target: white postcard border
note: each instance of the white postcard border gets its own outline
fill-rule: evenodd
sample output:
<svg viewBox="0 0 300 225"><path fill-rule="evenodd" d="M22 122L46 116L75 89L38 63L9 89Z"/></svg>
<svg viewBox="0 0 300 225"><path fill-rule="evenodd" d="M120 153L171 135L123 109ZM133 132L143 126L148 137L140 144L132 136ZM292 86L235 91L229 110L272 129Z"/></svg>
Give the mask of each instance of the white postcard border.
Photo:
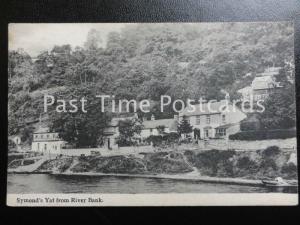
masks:
<svg viewBox="0 0 300 225"><path fill-rule="evenodd" d="M44 206L49 207L53 206L57 207L72 206L95 206L99 207L104 206L294 206L298 205L298 194L274 193L248 194L242 194L238 193L232 194L217 194L208 193L204 194L7 194L7 205L17 207L27 207ZM92 198L94 202L91 201Z"/></svg>

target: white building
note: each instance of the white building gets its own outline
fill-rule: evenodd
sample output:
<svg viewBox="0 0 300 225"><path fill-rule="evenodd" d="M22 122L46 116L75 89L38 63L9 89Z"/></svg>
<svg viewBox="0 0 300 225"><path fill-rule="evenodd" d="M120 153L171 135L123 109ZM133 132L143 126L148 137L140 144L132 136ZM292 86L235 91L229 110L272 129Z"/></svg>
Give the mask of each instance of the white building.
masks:
<svg viewBox="0 0 300 225"><path fill-rule="evenodd" d="M194 106L196 110L192 110L192 106L185 108L179 115L180 121L184 119L188 120L193 127L193 135L195 139L220 138L228 138L229 135L240 131L240 122L247 117L240 109L230 104L229 100L223 100L219 102L211 102L210 106L206 103L202 103L200 108L200 104Z"/></svg>
<svg viewBox="0 0 300 225"><path fill-rule="evenodd" d="M280 67L271 67L267 69L266 69L264 73L259 74L255 77L250 86L247 86L243 88L238 90L237 92L241 94L243 100L250 100L251 96L253 96L253 101L263 100L267 98L272 90L273 90L280 87L280 83L276 82L275 76L279 74Z"/></svg>
<svg viewBox="0 0 300 225"><path fill-rule="evenodd" d="M153 135L160 135L162 131L164 134L173 132L177 132L178 118L178 116L174 116L174 118L168 119L160 119L156 120L154 116L155 115L151 115L151 120L146 120L144 119L141 123L142 128L140 134L136 136L137 139L144 140L150 136ZM104 140L104 147L108 149L118 149L117 138L120 134L119 129L119 123L120 121L129 120L138 120L137 114L133 115L135 116L127 117L116 117L111 120L107 127L105 127L104 132L105 137Z"/></svg>
<svg viewBox="0 0 300 225"><path fill-rule="evenodd" d="M177 133L178 117L179 116L175 115L174 118L168 119L160 119L156 120L153 114L151 117L151 120L144 120L142 123L143 128L142 129L140 135L142 139L145 139L152 135L160 135L162 131L164 133L169 133L173 132Z"/></svg>
<svg viewBox="0 0 300 225"><path fill-rule="evenodd" d="M64 146L66 142L62 140L59 136L57 132L50 132L48 128L40 128L35 132L33 133L33 137L32 146L31 150L37 152L43 153L44 155L49 154L61 154L63 146Z"/></svg>

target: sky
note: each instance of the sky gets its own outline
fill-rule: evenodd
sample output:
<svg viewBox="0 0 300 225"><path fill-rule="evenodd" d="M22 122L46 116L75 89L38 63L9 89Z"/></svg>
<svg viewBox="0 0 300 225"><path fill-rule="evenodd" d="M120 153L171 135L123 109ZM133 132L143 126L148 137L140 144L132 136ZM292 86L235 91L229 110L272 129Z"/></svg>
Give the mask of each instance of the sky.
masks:
<svg viewBox="0 0 300 225"><path fill-rule="evenodd" d="M69 44L73 47L79 46L83 47L84 42L86 41L87 33L93 28L101 31L100 33L104 36L101 38L105 41L107 34L112 31L120 31L126 24L108 23L103 23L99 24L95 23L76 23L52 24L34 23L30 24L22 23L10 23L9 26L9 50L16 50L22 48L26 52L33 57L35 57L42 52L46 50L51 50L54 45L58 45Z"/></svg>

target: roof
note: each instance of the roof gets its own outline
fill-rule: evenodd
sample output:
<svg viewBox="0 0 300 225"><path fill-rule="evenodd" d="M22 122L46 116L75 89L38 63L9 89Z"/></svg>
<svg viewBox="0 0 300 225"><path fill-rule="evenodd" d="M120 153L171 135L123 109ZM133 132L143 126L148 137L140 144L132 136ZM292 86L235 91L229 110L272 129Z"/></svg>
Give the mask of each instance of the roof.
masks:
<svg viewBox="0 0 300 225"><path fill-rule="evenodd" d="M164 126L169 128L171 130L169 131L177 130L177 121L173 119L161 119L157 120L149 120L143 121L142 126L143 124L143 129L153 129L158 127L159 126Z"/></svg>
<svg viewBox="0 0 300 225"><path fill-rule="evenodd" d="M112 118L110 122L109 121L108 126L114 127L118 126L120 120L121 121L130 120L134 118L132 117L116 117Z"/></svg>
<svg viewBox="0 0 300 225"><path fill-rule="evenodd" d="M252 87L250 86L245 86L247 87L242 88L236 91L239 93L248 93L252 91Z"/></svg>
<svg viewBox="0 0 300 225"><path fill-rule="evenodd" d="M265 70L263 73L260 73L261 76L273 76L279 74L279 72L281 68L282 67L270 67L266 69Z"/></svg>
<svg viewBox="0 0 300 225"><path fill-rule="evenodd" d="M38 130L37 130L33 133L50 133L49 128L47 127L39 127Z"/></svg>
<svg viewBox="0 0 300 225"><path fill-rule="evenodd" d="M187 107L180 113L180 116L190 116L195 115L212 114L221 113L222 107L222 106L226 106L226 105L225 101L222 101L218 102L212 102L210 103L210 107L208 107L208 103L202 103L202 107L200 109L200 104L192 105L196 108L195 109L194 111L192 107L193 106Z"/></svg>
<svg viewBox="0 0 300 225"><path fill-rule="evenodd" d="M269 89L277 86L276 82L273 80L272 76L261 76L259 77L255 77L253 81L252 82L252 88L253 90L262 89Z"/></svg>

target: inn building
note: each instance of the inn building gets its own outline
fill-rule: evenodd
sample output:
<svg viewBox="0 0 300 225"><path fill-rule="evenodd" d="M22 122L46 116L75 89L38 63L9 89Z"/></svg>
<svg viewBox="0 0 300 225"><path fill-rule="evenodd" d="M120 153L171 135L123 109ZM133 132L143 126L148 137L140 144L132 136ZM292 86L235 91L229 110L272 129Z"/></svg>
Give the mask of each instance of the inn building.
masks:
<svg viewBox="0 0 300 225"><path fill-rule="evenodd" d="M192 106L185 108L179 115L179 119L180 121L184 119L189 121L190 125L194 126L192 134L195 139L199 139L222 138L227 139L230 134L236 133L240 131L240 122L247 117L238 107L234 106L230 103L229 99L225 99L218 102L211 102L210 106L206 103L202 103L202 107L200 109L200 105L194 105L196 110L192 110Z"/></svg>

